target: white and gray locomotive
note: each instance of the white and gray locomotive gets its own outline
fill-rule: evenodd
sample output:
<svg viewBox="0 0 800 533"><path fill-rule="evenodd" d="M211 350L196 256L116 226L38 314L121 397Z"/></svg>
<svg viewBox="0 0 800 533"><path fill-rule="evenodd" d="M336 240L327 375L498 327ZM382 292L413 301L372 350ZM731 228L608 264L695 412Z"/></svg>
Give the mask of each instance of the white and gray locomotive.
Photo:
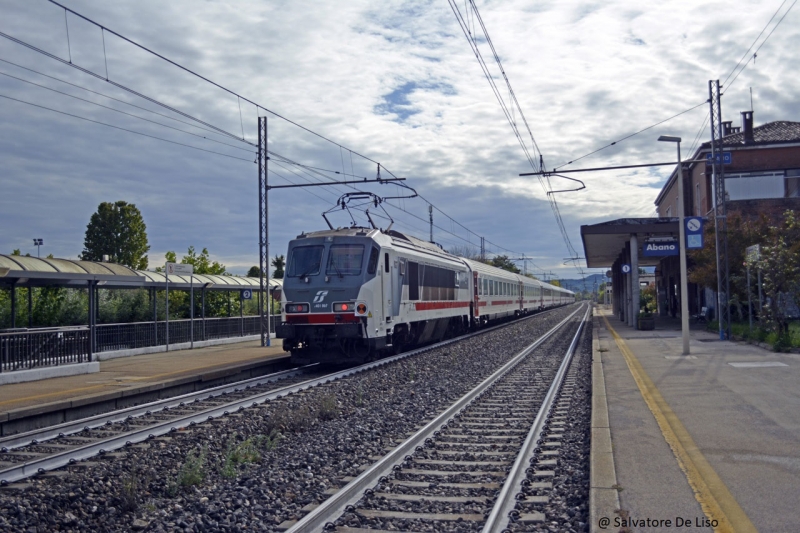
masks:
<svg viewBox="0 0 800 533"><path fill-rule="evenodd" d="M489 322L574 302L574 293L559 287L445 252L435 245L395 231L354 227L302 234L290 242L282 292L281 323L275 330L285 350L291 352L293 362L360 362L370 360L388 352L398 353L412 347L434 342L479 328Z"/></svg>

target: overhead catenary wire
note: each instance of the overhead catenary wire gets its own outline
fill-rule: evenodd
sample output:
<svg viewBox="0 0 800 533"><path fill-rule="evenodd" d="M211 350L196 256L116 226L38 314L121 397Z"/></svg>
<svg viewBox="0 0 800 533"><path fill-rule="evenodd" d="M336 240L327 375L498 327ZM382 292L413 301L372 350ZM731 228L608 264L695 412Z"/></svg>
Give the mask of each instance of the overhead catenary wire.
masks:
<svg viewBox="0 0 800 533"><path fill-rule="evenodd" d="M70 50L69 58L65 59L8 34L0 32L0 36L27 48L103 81L194 122L193 126L201 125L218 134L255 146L246 140L242 131L242 137L201 119L175 107L167 104L109 78L104 38L107 32L156 57L238 98L255 106L257 111L262 110L342 149L347 149L350 154L352 171L352 158L353 154L367 161L378 164L372 159L340 144L247 98L240 94L223 86L172 60L140 44L53 0L48 1L65 11L65 23L68 28L68 13L80 18L100 29L103 35L103 47L105 72L101 74L80 66L72 62L71 46L67 45ZM225 154L192 146L151 135L74 115L28 102L20 101L24 103L91 122L170 143L235 159L246 160ZM381 170L390 176L397 177L393 173L381 165ZM240 113L240 126L243 130L243 120ZM515 118L512 111L511 124L515 123ZM134 105L123 101L118 100L128 105ZM436 209L443 213L441 209Z"/></svg>
<svg viewBox="0 0 800 533"><path fill-rule="evenodd" d="M189 122L154 110L143 107L109 95L88 88L24 66L4 59L0 57L0 62L2 62L53 80L111 100L140 110L199 129L217 135L223 135L216 131L212 130L193 122ZM234 140L241 142L243 141L237 137L233 137ZM251 147L256 145L248 142ZM229 138L226 134L224 137Z"/></svg>
<svg viewBox="0 0 800 533"><path fill-rule="evenodd" d="M69 113L26 101L0 94L0 98L3 98L45 110L104 126L157 140L209 153L247 162L252 163L252 159L247 159L186 144L166 139L152 135L121 127Z"/></svg>
<svg viewBox="0 0 800 533"><path fill-rule="evenodd" d="M514 106L510 112L509 107L505 102L481 53L474 32L467 21L454 0L447 0L477 60L521 147L531 167L535 171L541 170L541 153L519 103L516 98L499 56L492 42L478 9L473 0L468 1L469 6L464 9L469 13L470 7L481 28L484 37L492 52L494 58L506 83L510 99ZM548 177L537 176L553 213L560 232L568 251L572 256L577 257L577 252L572 244L565 226L555 196L546 193L553 190ZM531 152L523 140L516 121L516 112L518 112L526 128L531 141L531 147L539 157L537 158L532 157ZM579 264L578 269L583 273Z"/></svg>
<svg viewBox="0 0 800 533"><path fill-rule="evenodd" d="M130 113L104 105L55 89L0 71L0 75L8 77L40 88L66 96L80 101L147 122L176 131L206 140L220 144L236 149L252 153L252 149L250 149L230 144L195 133L184 130Z"/></svg>
<svg viewBox="0 0 800 533"><path fill-rule="evenodd" d="M750 51L778 13L779 13L788 0L784 0L767 23L748 49L734 67L729 75L721 85L726 90L733 84L741 73L747 66L751 60L754 60L758 52L767 41L792 9L797 2L797 0L793 2L754 52L742 66L741 63L744 58L748 55ZM731 81L729 85L726 85L731 76L736 72L740 65L741 67Z"/></svg>

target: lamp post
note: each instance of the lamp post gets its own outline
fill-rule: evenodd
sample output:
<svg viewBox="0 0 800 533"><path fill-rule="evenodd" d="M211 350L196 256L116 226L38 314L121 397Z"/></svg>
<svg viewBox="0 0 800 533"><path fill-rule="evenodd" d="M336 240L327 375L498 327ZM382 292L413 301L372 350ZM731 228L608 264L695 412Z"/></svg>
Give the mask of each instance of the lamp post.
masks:
<svg viewBox="0 0 800 533"><path fill-rule="evenodd" d="M681 314L681 326L683 346L683 355L690 355L689 340L689 322L688 299L688 285L686 259L686 250L684 220L685 216L684 209L684 198L682 168L680 148L681 138L672 136L662 136L658 137L658 141L667 142L675 142L677 145L677 152L678 168L677 172L678 190L679 245L680 254L679 258L680 268Z"/></svg>
<svg viewBox="0 0 800 533"><path fill-rule="evenodd" d="M41 257L40 256L40 246L43 245L43 239L39 238L34 238L33 240L34 244L37 248L37 258Z"/></svg>

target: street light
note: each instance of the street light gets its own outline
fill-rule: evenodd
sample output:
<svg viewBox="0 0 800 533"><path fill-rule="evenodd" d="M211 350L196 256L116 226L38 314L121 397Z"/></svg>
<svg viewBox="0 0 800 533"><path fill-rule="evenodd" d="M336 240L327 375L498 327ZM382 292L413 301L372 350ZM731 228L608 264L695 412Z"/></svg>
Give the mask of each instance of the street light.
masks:
<svg viewBox="0 0 800 533"><path fill-rule="evenodd" d="M681 310L681 326L683 346L683 355L690 355L689 340L689 322L688 299L688 287L686 257L684 218L685 218L682 168L680 148L681 138L672 136L662 136L658 137L658 141L667 142L675 142L677 145L678 175L677 173L678 187L678 207L679 229L680 270Z"/></svg>
<svg viewBox="0 0 800 533"><path fill-rule="evenodd" d="M40 246L43 245L43 239L39 238L34 238L33 240L34 244L37 248L37 258L41 257L40 256Z"/></svg>

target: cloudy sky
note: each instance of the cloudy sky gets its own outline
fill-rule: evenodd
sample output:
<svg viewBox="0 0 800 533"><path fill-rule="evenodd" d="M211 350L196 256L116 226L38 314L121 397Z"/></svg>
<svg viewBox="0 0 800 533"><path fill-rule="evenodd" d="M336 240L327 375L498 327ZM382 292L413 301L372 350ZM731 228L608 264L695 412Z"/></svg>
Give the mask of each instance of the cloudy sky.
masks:
<svg viewBox="0 0 800 533"><path fill-rule="evenodd" d="M0 39L0 253L35 252L31 238L44 238L43 252L75 259L81 251L87 222L101 201L125 200L139 207L148 227L151 267L162 264L165 251L205 247L233 273L243 273L258 260L257 166L253 164L257 115L269 116L269 150L304 167L272 159L270 184L305 183L351 175L375 178L376 161L425 197L385 202L396 229L428 239L428 201L434 205L434 240L449 250L454 246L477 248L483 235L489 252L531 256L530 271L552 271L563 277L580 276L564 259L571 256L539 180L517 175L532 170L447 0L370 2L361 0L335 1L62 0L70 8L264 107L263 111L95 27L45 0L0 0L0 32L98 75L87 73L5 37ZM723 119L740 123L740 111L749 109L751 87L756 125L775 120L800 121L800 12L791 10L753 60L751 56L794 0L708 2L475 0L547 168L557 167L706 101L709 79L725 80L743 57L748 67L724 90ZM586 190L555 195L571 244L583 256L579 226L624 217L653 216L655 198L672 167L649 170L583 174ZM655 142L660 134L682 136L685 154L697 138L708 140L707 104L564 168L578 168L666 161L675 158L674 145ZM288 241L301 232L325 228L322 216L350 187L271 190L269 201L270 254L285 253ZM507 103L509 95L477 20L463 0L456 3ZM106 82L106 78L226 132L227 136ZM399 186L371 184L359 188L384 196L403 195ZM328 216L337 227L350 225L348 213L337 211ZM551 189L571 189L572 183L553 177ZM536 154L523 126L525 145ZM753 50L747 50L767 25Z"/></svg>

